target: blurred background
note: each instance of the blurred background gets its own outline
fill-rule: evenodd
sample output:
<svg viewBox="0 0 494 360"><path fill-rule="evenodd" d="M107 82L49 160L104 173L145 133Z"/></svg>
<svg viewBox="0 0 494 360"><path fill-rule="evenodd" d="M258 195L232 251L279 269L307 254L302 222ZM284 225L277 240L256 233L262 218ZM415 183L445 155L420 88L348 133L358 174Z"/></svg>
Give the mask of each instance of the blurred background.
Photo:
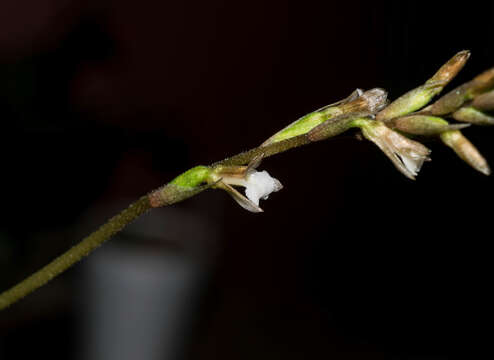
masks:
<svg viewBox="0 0 494 360"><path fill-rule="evenodd" d="M286 187L262 204L265 214L246 213L223 192L211 191L173 207L150 212L81 263L19 303L0 313L0 359L115 359L447 359L492 353L492 296L489 291L493 266L488 246L492 233L493 180L471 169L436 140L425 143L432 149L432 163L426 163L415 183L402 176L373 144L356 140L351 133L266 160L262 165ZM458 50L472 49L471 60L447 90L494 65L494 5L490 2L460 6L416 2L306 1L292 4L280 1L139 1L1 0L0 5L0 103L3 212L0 223L0 286L5 290L57 256L138 197L196 164L206 164L255 146L299 116L345 97L356 88L384 87L392 99L421 84ZM494 129L474 127L463 132L494 165Z"/></svg>

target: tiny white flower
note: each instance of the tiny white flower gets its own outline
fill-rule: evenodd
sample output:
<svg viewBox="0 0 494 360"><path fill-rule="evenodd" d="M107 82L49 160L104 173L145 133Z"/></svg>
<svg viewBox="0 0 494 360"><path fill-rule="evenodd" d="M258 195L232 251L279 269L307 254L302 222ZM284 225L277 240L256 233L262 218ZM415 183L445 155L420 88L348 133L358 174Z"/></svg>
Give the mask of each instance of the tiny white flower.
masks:
<svg viewBox="0 0 494 360"><path fill-rule="evenodd" d="M221 188L225 190L245 209L252 212L264 212L259 206L259 199L267 199L272 192L276 192L282 189L283 187L279 180L270 176L267 171L257 171L254 169L260 162L256 162L248 167L223 167L218 170L215 175L218 179L215 187ZM245 191L246 197L239 193L232 185L245 187Z"/></svg>
<svg viewBox="0 0 494 360"><path fill-rule="evenodd" d="M267 171L254 171L247 175L246 178L245 193L248 198L257 205L259 205L259 198L266 200L272 192L276 192L282 189L281 183L276 179L270 176Z"/></svg>

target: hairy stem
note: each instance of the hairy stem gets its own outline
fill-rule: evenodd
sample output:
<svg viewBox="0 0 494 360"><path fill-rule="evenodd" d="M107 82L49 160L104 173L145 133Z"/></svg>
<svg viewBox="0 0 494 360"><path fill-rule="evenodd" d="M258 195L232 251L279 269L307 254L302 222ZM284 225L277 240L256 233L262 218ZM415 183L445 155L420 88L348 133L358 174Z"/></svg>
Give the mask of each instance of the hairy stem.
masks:
<svg viewBox="0 0 494 360"><path fill-rule="evenodd" d="M211 166L224 165L243 165L247 164L255 158L261 156L262 158L266 158L276 154L281 153L293 148L299 147L308 144L312 141L308 138L307 134L303 134L298 136L267 145L258 147L238 154L215 163Z"/></svg>
<svg viewBox="0 0 494 360"><path fill-rule="evenodd" d="M79 243L27 278L0 295L0 311L26 296L52 279L86 256L104 242L120 231L127 225L151 208L150 207L149 199L147 195L142 197L120 213L112 218L97 230L85 238Z"/></svg>
<svg viewBox="0 0 494 360"><path fill-rule="evenodd" d="M52 279L60 274L89 254L107 240L120 231L127 225L153 207L152 200L160 189L152 192L148 195L142 197L120 213L112 218L98 229L66 252L55 259L47 265L21 282L4 292L0 294L0 310L4 309L42 286ZM255 148L218 162L212 165L242 165L248 163L257 156L268 157L311 142L305 134L293 138L282 141L263 147ZM159 206L169 205L182 201L200 192L207 187L197 187L199 188L186 192L174 192L163 201Z"/></svg>
<svg viewBox="0 0 494 360"><path fill-rule="evenodd" d="M150 197L147 195L142 197L120 213L109 220L97 230L85 238L79 243L41 269L8 290L0 294L0 310L4 309L42 286L52 279L60 274L89 254L107 240L120 231L127 225L151 208ZM257 156L267 157L279 153L283 152L292 148L307 144L311 141L304 135L299 136L263 147L253 149L239 154L214 164L233 165L240 165L248 163ZM198 193L201 190L174 194L167 199L161 206L168 205L184 200L189 197ZM149 193L153 197L154 192Z"/></svg>

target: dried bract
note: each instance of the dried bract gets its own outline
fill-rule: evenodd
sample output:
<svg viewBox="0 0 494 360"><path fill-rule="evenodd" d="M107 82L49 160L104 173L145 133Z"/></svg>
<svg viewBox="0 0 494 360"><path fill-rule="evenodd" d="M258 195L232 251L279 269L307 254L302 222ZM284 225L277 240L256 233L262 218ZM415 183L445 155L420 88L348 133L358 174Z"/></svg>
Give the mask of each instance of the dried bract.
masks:
<svg viewBox="0 0 494 360"><path fill-rule="evenodd" d="M430 160L429 155L431 151L427 147L396 132L387 127L383 122L371 120L359 120L356 125L361 128L363 136L377 145L388 157L399 171L407 177L413 180L420 170L424 162Z"/></svg>

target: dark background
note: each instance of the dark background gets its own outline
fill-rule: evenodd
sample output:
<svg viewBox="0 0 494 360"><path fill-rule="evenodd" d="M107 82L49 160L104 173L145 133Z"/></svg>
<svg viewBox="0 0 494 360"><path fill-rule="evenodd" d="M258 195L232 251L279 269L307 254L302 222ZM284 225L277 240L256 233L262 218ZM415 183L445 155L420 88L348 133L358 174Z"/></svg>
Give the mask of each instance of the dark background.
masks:
<svg viewBox="0 0 494 360"><path fill-rule="evenodd" d="M197 164L207 164L256 145L299 116L344 97L356 88L382 87L389 90L391 99L422 83L459 50L470 49L473 57L451 86L458 85L494 65L494 5L470 3L462 5L412 2L400 3L304 1L295 3L252 1L138 1L1 0L0 7L0 123L2 217L0 224L0 284L6 289L78 241L73 235L82 215L98 204L132 200ZM478 356L492 348L491 252L493 180L472 170L438 141L429 140L433 162L426 163L415 183L402 176L373 144L356 140L351 134L268 159L262 165L286 187L262 204L265 214L248 214L219 191L204 195L209 207L223 206L222 235L214 244L213 268L201 285L181 354L186 359L399 359L443 359ZM0 359L22 359L34 356L67 359L77 358L77 314L78 265L33 295L0 314ZM494 129L473 128L463 132L494 165ZM167 251L167 246L151 244L158 251Z"/></svg>

